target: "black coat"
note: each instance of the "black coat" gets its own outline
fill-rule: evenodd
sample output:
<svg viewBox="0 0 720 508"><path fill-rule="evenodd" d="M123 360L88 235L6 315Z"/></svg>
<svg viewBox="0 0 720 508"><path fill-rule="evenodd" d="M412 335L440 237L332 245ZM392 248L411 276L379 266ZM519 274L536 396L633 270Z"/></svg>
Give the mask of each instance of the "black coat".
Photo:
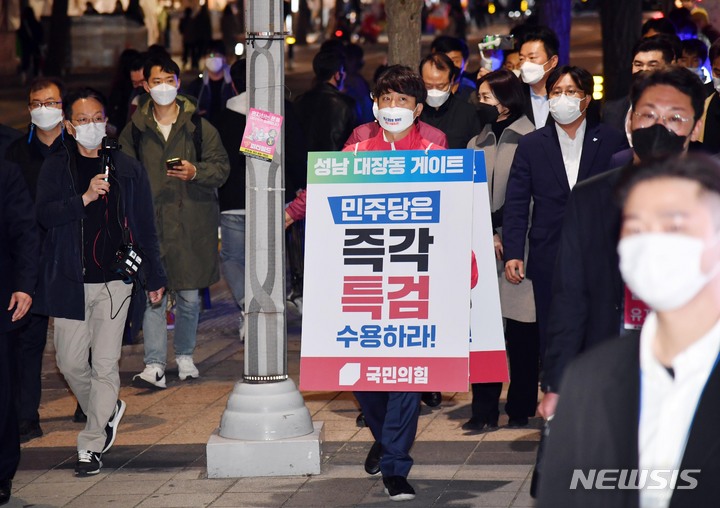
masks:
<svg viewBox="0 0 720 508"><path fill-rule="evenodd" d="M41 270L33 312L56 317L79 320L85 320L82 232L82 219L86 216L81 195L88 189L76 188L78 179L76 167L77 147L73 139L69 138L64 141L67 148L50 156L43 165L38 183L36 203L38 222L48 230L42 250ZM112 155L114 163L110 181L111 185L120 189L120 198L134 243L145 255L139 276L147 290L157 290L167 285L167 279L160 260L159 245L155 228L151 193L146 171L137 160L116 150Z"/></svg>
<svg viewBox="0 0 720 508"><path fill-rule="evenodd" d="M350 97L328 83L320 83L297 99L295 103L295 110L302 122L308 145L308 151L341 151L346 141L357 124L355 101Z"/></svg>
<svg viewBox="0 0 720 508"><path fill-rule="evenodd" d="M480 133L483 126L479 119L474 106L452 94L451 94L446 102L437 109L426 104L423 106L423 110L420 116L420 120L442 131L447 136L448 149L465 149L472 138Z"/></svg>
<svg viewBox="0 0 720 508"><path fill-rule="evenodd" d="M8 311L7 307L14 292L23 292L33 296L36 283L38 270L38 240L34 206L20 169L15 163L3 162L0 166L0 247L0 308L0 333L5 333L21 326L29 314L22 320L13 323L11 319L14 309Z"/></svg>
<svg viewBox="0 0 720 508"><path fill-rule="evenodd" d="M569 489L574 468L582 469L587 475L588 469L639 469L638 426L640 410L640 376L639 339L635 337L619 337L597 347L575 360L568 368L561 387L561 396L555 416L552 422L543 460L536 508L636 508L639 504L639 491L624 489ZM670 508L691 508L717 506L720 495L720 420L720 367L716 364L701 395L690 430L680 469L700 469L701 473L692 475L699 482L696 489L675 490L670 501Z"/></svg>
<svg viewBox="0 0 720 508"><path fill-rule="evenodd" d="M573 190L567 204L553 277L552 295L547 332L547 345L544 363L542 385L545 390L557 392L565 368L569 362L581 352L606 339L617 336L622 329L624 288L619 269L619 261L617 250L621 219L621 211L614 197L614 190L622 167L601 174L578 184Z"/></svg>

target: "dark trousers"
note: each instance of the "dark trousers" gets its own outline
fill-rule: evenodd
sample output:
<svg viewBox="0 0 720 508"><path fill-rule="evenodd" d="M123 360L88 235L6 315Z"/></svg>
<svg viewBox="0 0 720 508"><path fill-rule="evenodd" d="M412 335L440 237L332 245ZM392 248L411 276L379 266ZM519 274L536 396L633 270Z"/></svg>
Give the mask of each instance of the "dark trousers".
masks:
<svg viewBox="0 0 720 508"><path fill-rule="evenodd" d="M544 274L540 275L536 275L532 280L533 284L534 299L536 310L536 318L538 330L539 344L539 356L541 363L544 358L545 351L547 343L547 330L550 307L550 303L552 298L552 280L551 273L549 278Z"/></svg>
<svg viewBox="0 0 720 508"><path fill-rule="evenodd" d="M15 386L15 376L14 371L16 363L16 352L15 348L18 338L15 332L9 333L0 333L0 480L9 480L13 478L20 460L20 447L14 386Z"/></svg>
<svg viewBox="0 0 720 508"><path fill-rule="evenodd" d="M380 465L383 477L394 476L408 477L413 461L409 453L414 442L418 423L421 393L415 392L354 392L363 412L366 424L370 429L376 441L381 442L383 455Z"/></svg>
<svg viewBox="0 0 720 508"><path fill-rule="evenodd" d="M507 319L505 330L506 345L510 369L510 382L505 410L510 418L531 417L535 415L538 399L539 359L539 340L537 323L526 323ZM472 388L472 416L486 422L496 423L499 415L498 406L502 388L502 383L473 383Z"/></svg>
<svg viewBox="0 0 720 508"><path fill-rule="evenodd" d="M39 408L41 397L41 377L43 356L47 338L48 317L31 314L29 322L20 330L17 375L17 414L20 421L39 422Z"/></svg>

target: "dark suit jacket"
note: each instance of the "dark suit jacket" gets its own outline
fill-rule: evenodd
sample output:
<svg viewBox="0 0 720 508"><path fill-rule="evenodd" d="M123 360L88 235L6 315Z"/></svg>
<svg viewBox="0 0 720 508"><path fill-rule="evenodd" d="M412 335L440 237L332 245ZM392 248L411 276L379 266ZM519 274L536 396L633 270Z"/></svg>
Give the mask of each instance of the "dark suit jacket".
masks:
<svg viewBox="0 0 720 508"><path fill-rule="evenodd" d="M629 490L569 489L574 468L581 469L586 475L589 469L639 469L638 428L640 404L639 338L621 337L604 343L581 356L568 367L562 386L560 399L555 417L552 421L542 464L537 508L636 508L639 504L639 490ZM716 506L720 496L720 435L717 431L720 427L720 368L716 364L701 395L690 430L680 469L700 469L701 473L692 475L699 483L693 490L675 490L670 503L670 508L688 508Z"/></svg>
<svg viewBox="0 0 720 508"><path fill-rule="evenodd" d="M308 151L341 151L345 141L356 126L357 122L355 111L356 105L353 99L328 83L321 83L299 97L295 103L295 111L300 119L305 130Z"/></svg>
<svg viewBox="0 0 720 508"><path fill-rule="evenodd" d="M624 132L625 128L626 115L631 106L629 96L624 96L621 98L606 101L603 106L602 111L602 122L620 131Z"/></svg>
<svg viewBox="0 0 720 508"><path fill-rule="evenodd" d="M606 339L616 336L621 330L624 287L619 270L617 249L622 211L615 201L614 188L623 168L617 168L589 179L575 186L567 203L553 277L553 289L547 331L547 347L543 367L543 390L557 392L566 365L581 352Z"/></svg>
<svg viewBox="0 0 720 508"><path fill-rule="evenodd" d="M11 319L14 309L8 312L7 307L10 301L12 293L20 291L33 296L37 279L39 260L39 252L35 209L20 168L16 164L4 161L0 167L0 247L0 308L0 335L23 325L24 319L12 324Z"/></svg>
<svg viewBox="0 0 720 508"><path fill-rule="evenodd" d="M510 172L505 199L503 240L505 261L513 259L524 259L525 238L527 233L530 202L533 199L532 226L528 235L530 244L526 274L531 280L535 274L541 278L550 278L554 265L566 203L570 194L570 190L555 125L551 123L545 127L529 134L520 139ZM627 141L624 135L602 124L587 123L578 175L578 182L607 170L610 158L614 153L627 147Z"/></svg>

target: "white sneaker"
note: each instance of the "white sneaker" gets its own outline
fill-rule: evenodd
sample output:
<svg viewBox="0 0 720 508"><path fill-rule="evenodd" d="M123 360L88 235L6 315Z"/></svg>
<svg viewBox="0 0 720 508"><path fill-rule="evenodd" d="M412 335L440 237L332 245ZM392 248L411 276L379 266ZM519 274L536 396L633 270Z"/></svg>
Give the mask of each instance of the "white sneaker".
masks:
<svg viewBox="0 0 720 508"><path fill-rule="evenodd" d="M199 378L199 372L194 363L191 355L180 355L176 357L176 361L178 368L179 375L179 379L184 381L188 378Z"/></svg>
<svg viewBox="0 0 720 508"><path fill-rule="evenodd" d="M136 387L156 389L166 389L166 380L164 371L164 367L160 364L147 364L143 372L134 376L132 380L132 385Z"/></svg>

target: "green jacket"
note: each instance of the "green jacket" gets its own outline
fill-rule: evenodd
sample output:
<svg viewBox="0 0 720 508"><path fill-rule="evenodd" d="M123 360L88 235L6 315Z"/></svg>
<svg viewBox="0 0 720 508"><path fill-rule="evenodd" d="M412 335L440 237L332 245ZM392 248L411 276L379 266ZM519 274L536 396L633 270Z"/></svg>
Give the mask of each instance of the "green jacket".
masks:
<svg viewBox="0 0 720 508"><path fill-rule="evenodd" d="M158 128L152 112L153 101L149 99L140 105L120 135L120 143L124 152L136 158L132 129L134 124L140 133L139 142L140 159L148 174L153 200L157 233L159 238L161 259L168 278L168 288L175 290L191 289L208 287L219 280L218 239L219 213L216 189L226 181L230 170L228 158L217 130L206 120L202 119L202 145L201 162L197 162L193 137L195 126L191 120L196 105L188 98L178 94L177 101L180 107L180 113L166 141ZM166 176L165 160L177 157L193 162L197 169L196 179L187 182Z"/></svg>

